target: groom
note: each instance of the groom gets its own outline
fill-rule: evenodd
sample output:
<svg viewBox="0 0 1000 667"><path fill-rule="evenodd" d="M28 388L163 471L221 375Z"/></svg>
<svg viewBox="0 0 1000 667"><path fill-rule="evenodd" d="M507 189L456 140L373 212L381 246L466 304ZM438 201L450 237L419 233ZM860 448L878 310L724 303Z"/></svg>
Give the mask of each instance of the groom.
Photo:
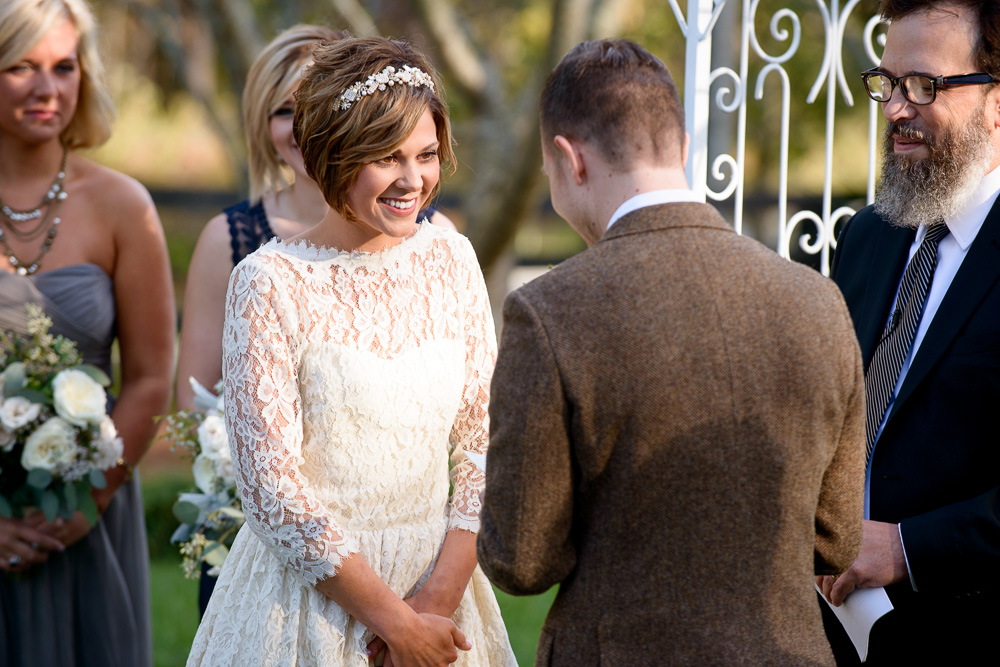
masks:
<svg viewBox="0 0 1000 667"><path fill-rule="evenodd" d="M545 172L549 177L553 207L592 247L511 294L505 302L502 341L492 387L490 450L478 553L481 566L499 588L515 594L534 594L561 584L536 653L539 665L656 664L833 664L813 590L813 573L839 573L851 564L860 546L864 442L863 376L850 318L835 285L811 270L786 261L733 229L688 189L683 170L687 145L682 108L671 75L661 61L630 40L607 40L580 44L568 53L550 76L540 102Z"/></svg>

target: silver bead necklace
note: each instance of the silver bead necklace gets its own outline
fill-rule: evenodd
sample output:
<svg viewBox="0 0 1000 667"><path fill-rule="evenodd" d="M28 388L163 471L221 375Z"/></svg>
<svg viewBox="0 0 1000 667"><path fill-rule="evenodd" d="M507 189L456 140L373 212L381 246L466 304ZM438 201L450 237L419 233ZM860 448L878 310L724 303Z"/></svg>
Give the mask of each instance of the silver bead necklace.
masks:
<svg viewBox="0 0 1000 667"><path fill-rule="evenodd" d="M49 250L56 235L61 219L58 214L59 209L67 196L65 189L65 175L68 151L64 148L61 166L55 180L39 205L29 210L13 209L0 200L0 244L11 265L18 275L24 276L36 273L40 266L41 259ZM37 238L48 223L50 223L38 255L29 263L18 258L9 244L7 234L23 242L29 242ZM38 223L30 228L22 228L18 225L38 219Z"/></svg>

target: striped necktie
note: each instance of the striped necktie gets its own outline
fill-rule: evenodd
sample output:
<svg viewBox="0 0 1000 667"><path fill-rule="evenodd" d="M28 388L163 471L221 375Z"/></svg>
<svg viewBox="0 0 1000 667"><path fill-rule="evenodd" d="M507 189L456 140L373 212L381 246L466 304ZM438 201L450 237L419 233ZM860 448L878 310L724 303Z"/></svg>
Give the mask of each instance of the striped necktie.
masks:
<svg viewBox="0 0 1000 667"><path fill-rule="evenodd" d="M945 223L937 223L929 227L922 243L907 266L903 276L892 316L887 324L865 375L866 405L866 429L867 461L871 458L876 436L884 416L904 362L908 355L918 328L933 275L938 260L937 250L940 240L949 233Z"/></svg>

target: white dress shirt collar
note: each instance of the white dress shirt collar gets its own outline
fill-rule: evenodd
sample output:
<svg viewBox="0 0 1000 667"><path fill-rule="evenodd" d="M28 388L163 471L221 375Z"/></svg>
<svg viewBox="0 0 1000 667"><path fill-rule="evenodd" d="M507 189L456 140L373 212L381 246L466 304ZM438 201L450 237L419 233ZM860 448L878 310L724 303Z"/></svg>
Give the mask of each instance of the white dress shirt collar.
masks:
<svg viewBox="0 0 1000 667"><path fill-rule="evenodd" d="M670 203L687 202L703 203L705 201L690 189L663 189L642 193L634 196L627 200L618 207L612 216L607 227L609 228L622 217L634 211L645 207Z"/></svg>
<svg viewBox="0 0 1000 667"><path fill-rule="evenodd" d="M982 179L966 205L954 215L945 219L945 223L948 227L949 231L964 253L975 239L995 201L1000 193L1000 166L985 175ZM919 244L926 235L927 227L922 225L917 234L914 242Z"/></svg>

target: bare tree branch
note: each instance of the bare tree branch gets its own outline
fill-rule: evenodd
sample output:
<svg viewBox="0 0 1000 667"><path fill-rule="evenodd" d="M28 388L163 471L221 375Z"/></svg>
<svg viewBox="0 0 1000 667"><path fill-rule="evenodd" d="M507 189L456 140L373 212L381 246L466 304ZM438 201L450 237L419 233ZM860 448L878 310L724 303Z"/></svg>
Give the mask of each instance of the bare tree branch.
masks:
<svg viewBox="0 0 1000 667"><path fill-rule="evenodd" d="M533 81L527 84L515 119L508 124L509 134L499 139L513 149L508 152L510 159L492 159L493 171L483 181L487 186L485 190L477 187L475 212L469 219L469 235L485 272L490 270L513 239L519 225L534 202L531 196L540 174L541 148L538 124L538 99L545 79L567 50L585 38L592 30L594 15L594 0L553 0L549 47ZM493 147L501 151L503 143Z"/></svg>
<svg viewBox="0 0 1000 667"><path fill-rule="evenodd" d="M258 29L250 4L243 0L218 0L228 20L228 25L236 42L236 46L239 52L239 60L248 65L253 62L257 55L263 48L264 44Z"/></svg>
<svg viewBox="0 0 1000 667"><path fill-rule="evenodd" d="M140 21L149 26L150 34L155 35L162 51L173 68L174 74L189 94L206 112L209 122L221 139L231 165L241 165L245 158L245 144L241 125L228 115L224 116L216 98L217 88L215 78L206 75L215 70L210 63L206 65L203 59L208 56L203 52L212 40L205 41L205 26L185 18L177 2L166 2L166 10L159 4L154 8L142 2L131 0L127 5ZM236 173L242 173L243 169L237 169Z"/></svg>
<svg viewBox="0 0 1000 667"><path fill-rule="evenodd" d="M346 22L347 30L356 36L376 36L380 34L370 14L357 0L330 0L335 12Z"/></svg>
<svg viewBox="0 0 1000 667"><path fill-rule="evenodd" d="M435 44L450 78L473 103L477 107L483 107L487 93L488 77L487 70L484 60L457 19L453 7L448 0L416 0L416 4Z"/></svg>

